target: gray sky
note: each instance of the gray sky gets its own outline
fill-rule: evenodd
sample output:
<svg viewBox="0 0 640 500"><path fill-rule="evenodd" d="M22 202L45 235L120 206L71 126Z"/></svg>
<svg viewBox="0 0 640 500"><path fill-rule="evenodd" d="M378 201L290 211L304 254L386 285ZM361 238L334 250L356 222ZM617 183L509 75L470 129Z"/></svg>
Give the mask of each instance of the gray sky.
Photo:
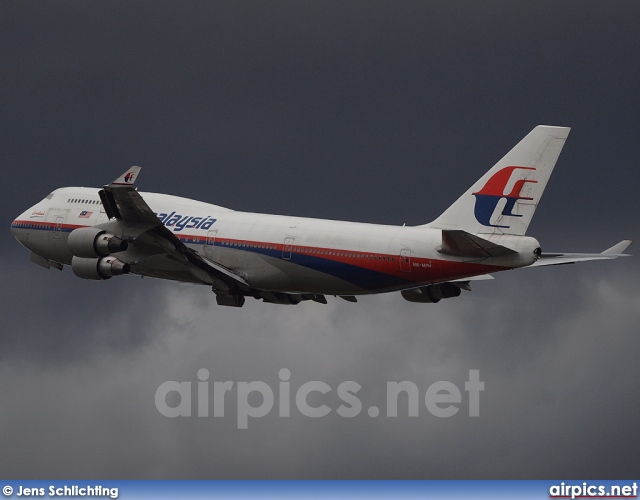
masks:
<svg viewBox="0 0 640 500"><path fill-rule="evenodd" d="M357 305L341 301L285 307L250 301L240 310L218 307L209 288L127 277L96 283L35 266L7 230L12 219L58 186L101 186L135 163L144 166L139 189L181 195L243 210L397 224L429 223L538 123L573 127L530 230L545 250L600 251L625 238L637 240L639 129L640 4L634 1L516 2L348 2L0 2L0 162L7 176L0 200L5 236L1 241L3 326L0 332L0 475L9 478L465 478L630 477L640 466L638 378L640 295L637 287L638 259L504 273L458 298L435 305L409 304L396 294L364 298ZM470 369L478 369L485 384L478 418L468 418L465 395L457 416L439 420L421 406L418 418L378 416L307 418L293 410L290 418L277 418L277 409L238 431L233 406L224 418L164 418L154 407L156 387L168 380L196 382L199 368L208 368L211 381L265 381L276 390L280 368L290 369L292 391L307 381L322 380L334 388L347 379L360 383L363 406L384 406L386 381L410 380L424 393L433 382L446 379L463 388ZM335 392L321 400L337 408Z"/></svg>

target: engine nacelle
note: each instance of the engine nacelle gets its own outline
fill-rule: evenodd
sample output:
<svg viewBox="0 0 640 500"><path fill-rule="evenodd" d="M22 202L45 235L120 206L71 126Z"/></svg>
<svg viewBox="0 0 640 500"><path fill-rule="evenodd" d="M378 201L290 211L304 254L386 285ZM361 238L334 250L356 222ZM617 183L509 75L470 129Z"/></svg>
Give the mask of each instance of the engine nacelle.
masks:
<svg viewBox="0 0 640 500"><path fill-rule="evenodd" d="M418 288L401 291L403 298L408 301L418 303L436 303L445 298L459 297L461 293L461 289L456 285L449 283L442 283Z"/></svg>
<svg viewBox="0 0 640 500"><path fill-rule="evenodd" d="M128 243L116 236L107 232L106 230L94 227L76 229L70 233L68 240L68 247L70 251L74 256L86 258L105 257L113 253L124 251L128 248Z"/></svg>
<svg viewBox="0 0 640 500"><path fill-rule="evenodd" d="M75 275L84 279L101 280L105 280L118 275L128 274L130 271L130 265L119 260L114 257L110 256L99 258L86 258L74 256L72 260L72 269Z"/></svg>

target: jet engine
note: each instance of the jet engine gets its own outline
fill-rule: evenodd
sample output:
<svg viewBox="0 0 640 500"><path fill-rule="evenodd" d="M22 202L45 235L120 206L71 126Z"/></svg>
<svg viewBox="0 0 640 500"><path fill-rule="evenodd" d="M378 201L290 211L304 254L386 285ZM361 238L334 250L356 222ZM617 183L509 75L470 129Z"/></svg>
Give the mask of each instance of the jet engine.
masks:
<svg viewBox="0 0 640 500"><path fill-rule="evenodd" d="M124 251L128 248L128 243L116 236L107 232L106 230L95 227L77 228L69 234L68 243L68 248L74 256L85 258L105 257L113 253Z"/></svg>
<svg viewBox="0 0 640 500"><path fill-rule="evenodd" d="M458 297L461 293L461 289L457 286L451 283L441 283L439 284L431 285L414 289L402 290L401 293L404 299L411 302L420 303L438 303L441 299L454 297Z"/></svg>
<svg viewBox="0 0 640 500"><path fill-rule="evenodd" d="M111 256L99 258L87 258L74 256L72 260L72 269L75 275L81 278L96 280L105 280L118 275L128 274L130 271L130 265Z"/></svg>

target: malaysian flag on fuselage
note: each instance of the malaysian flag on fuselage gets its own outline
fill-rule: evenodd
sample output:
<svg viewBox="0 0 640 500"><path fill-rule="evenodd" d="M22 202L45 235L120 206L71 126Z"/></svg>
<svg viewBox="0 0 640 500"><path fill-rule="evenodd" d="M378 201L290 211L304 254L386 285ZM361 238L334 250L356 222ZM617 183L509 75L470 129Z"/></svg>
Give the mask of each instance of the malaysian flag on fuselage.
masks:
<svg viewBox="0 0 640 500"><path fill-rule="evenodd" d="M90 218L93 213L92 211L83 211L79 213L79 218Z"/></svg>

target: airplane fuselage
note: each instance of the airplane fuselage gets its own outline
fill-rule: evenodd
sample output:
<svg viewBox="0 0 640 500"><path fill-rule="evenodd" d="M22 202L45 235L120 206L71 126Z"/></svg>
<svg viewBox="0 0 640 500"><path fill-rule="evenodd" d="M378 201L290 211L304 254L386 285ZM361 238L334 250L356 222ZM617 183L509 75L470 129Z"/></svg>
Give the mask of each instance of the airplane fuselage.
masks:
<svg viewBox="0 0 640 500"><path fill-rule="evenodd" d="M308 300L327 304L326 295L335 295L354 303L357 295L398 291L409 302L430 303L461 295L461 290L470 290L470 280L493 278L489 273L529 266L546 266L593 260L610 260L621 256L630 243L627 239L598 254L543 253L537 240L525 234L569 132L569 128L539 125L526 136L431 223L413 227L370 224L236 211L212 204L169 195L139 192L133 187L142 167L133 166L104 188L61 187L18 217L10 227L17 240L31 251L31 260L45 268L70 266L76 276L97 281L128 274L210 285L219 305L242 307L246 296L277 304L296 304Z"/></svg>
<svg viewBox="0 0 640 500"><path fill-rule="evenodd" d="M231 210L211 204L174 196L152 193L140 193L159 219L183 243L205 257L218 263L243 277L251 286L262 290L288 292L310 292L322 294L347 295L386 292L452 280L531 264L525 259L473 259L443 255L437 251L442 242L442 231L426 227L395 226L243 212ZM74 229L101 225L109 222L98 195L98 188L59 188L12 223L12 232L22 244L36 254L59 263L70 265L73 257L66 240ZM180 263L145 255L139 259L133 254L125 258L132 261L134 274L196 283L200 282L194 275L184 270Z"/></svg>

